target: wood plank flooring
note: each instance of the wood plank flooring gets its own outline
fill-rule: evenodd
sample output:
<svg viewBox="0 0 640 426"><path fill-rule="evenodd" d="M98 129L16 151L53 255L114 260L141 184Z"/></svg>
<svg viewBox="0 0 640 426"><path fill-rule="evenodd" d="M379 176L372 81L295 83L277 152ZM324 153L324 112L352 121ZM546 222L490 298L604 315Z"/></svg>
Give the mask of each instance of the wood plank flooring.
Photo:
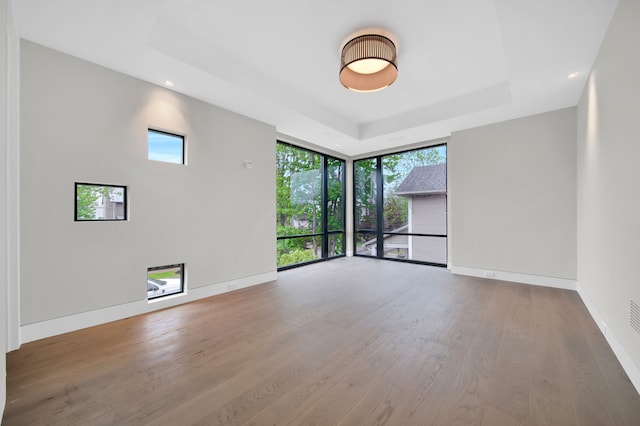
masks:
<svg viewBox="0 0 640 426"><path fill-rule="evenodd" d="M7 356L7 403L2 425L207 425L230 424L267 425L640 425L640 398L575 292L451 275L445 269L362 258L344 258L279 273L277 281L169 309L26 344Z"/></svg>

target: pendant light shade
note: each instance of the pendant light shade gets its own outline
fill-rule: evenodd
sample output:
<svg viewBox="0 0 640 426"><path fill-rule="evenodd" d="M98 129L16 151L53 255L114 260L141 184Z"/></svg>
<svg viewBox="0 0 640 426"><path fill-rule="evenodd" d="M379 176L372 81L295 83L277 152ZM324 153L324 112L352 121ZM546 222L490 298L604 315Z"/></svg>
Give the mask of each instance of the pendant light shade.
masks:
<svg viewBox="0 0 640 426"><path fill-rule="evenodd" d="M341 51L340 81L343 86L353 91L368 92L380 90L390 85L397 79L397 60L396 47L392 40L384 36L376 34L365 34L353 38L346 43Z"/></svg>

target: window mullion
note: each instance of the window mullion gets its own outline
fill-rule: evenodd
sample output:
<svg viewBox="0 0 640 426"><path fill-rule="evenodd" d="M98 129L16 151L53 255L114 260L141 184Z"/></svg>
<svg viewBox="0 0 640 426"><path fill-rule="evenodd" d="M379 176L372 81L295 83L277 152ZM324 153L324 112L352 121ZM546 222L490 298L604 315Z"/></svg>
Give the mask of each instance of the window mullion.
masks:
<svg viewBox="0 0 640 426"><path fill-rule="evenodd" d="M321 215L322 237L322 258L325 259L329 258L328 251L328 214L327 210L328 190L328 182L327 163L326 156L322 154L321 159Z"/></svg>
<svg viewBox="0 0 640 426"><path fill-rule="evenodd" d="M384 257L384 210L383 201L384 203L383 194L383 182L382 157L378 156L376 159L376 226L376 256L380 258Z"/></svg>

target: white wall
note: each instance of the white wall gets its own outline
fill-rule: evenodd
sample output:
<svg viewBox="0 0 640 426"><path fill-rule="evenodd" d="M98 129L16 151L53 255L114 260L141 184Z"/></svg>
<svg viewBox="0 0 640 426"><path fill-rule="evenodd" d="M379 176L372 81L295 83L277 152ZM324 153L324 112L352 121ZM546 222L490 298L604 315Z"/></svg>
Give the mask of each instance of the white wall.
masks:
<svg viewBox="0 0 640 426"><path fill-rule="evenodd" d="M20 114L19 105L20 41L13 16L13 2L7 1L7 145L6 155L7 191L6 195L7 211L7 311L7 351L18 349L20 344L19 327L19 225L20 221L19 212L19 133Z"/></svg>
<svg viewBox="0 0 640 426"><path fill-rule="evenodd" d="M0 420L3 416L6 400L6 371L7 323L6 309L7 305L6 293L7 289L7 207L6 203L7 195L7 179L6 172L1 172L0 177L0 308ZM0 162L3 166L2 170L6 170L7 158L7 101L8 97L6 84L8 67L7 56L7 0L0 0Z"/></svg>
<svg viewBox="0 0 640 426"><path fill-rule="evenodd" d="M576 279L576 108L569 108L453 133L448 144L448 175L450 236L450 263L452 271L494 271L498 279L501 272L509 273L501 278L518 281L552 285L559 280L569 282Z"/></svg>
<svg viewBox="0 0 640 426"><path fill-rule="evenodd" d="M199 289L218 283L232 283L256 276L275 275L275 129L271 126L23 40L21 51L21 326L139 302L146 304L146 267L182 262L186 263L188 290ZM74 185L76 181L126 185L129 192L129 220L125 222L74 223ZM147 130L149 126L186 135L188 166L147 161ZM253 168L243 169L243 160L252 160Z"/></svg>
<svg viewBox="0 0 640 426"><path fill-rule="evenodd" d="M582 296L591 303L591 309L616 351L615 341L620 342L624 350L617 353L624 366L626 352L632 361L625 366L634 381L634 376L630 371L635 364L636 373L640 368L640 334L630 326L630 300L640 304L640 277L638 267L640 247L640 110L638 103L640 96L640 52L637 45L640 40L640 3L636 0L621 0L613 18L578 107L578 286ZM636 375L634 384L640 389L640 376Z"/></svg>
<svg viewBox="0 0 640 426"><path fill-rule="evenodd" d="M345 161L345 174L346 190L345 199L346 207L345 211L346 219L346 231L345 235L346 243L345 247L347 256L353 256L355 252L354 241L354 224L353 220L354 210L353 206L354 202L353 179L353 160L349 159Z"/></svg>

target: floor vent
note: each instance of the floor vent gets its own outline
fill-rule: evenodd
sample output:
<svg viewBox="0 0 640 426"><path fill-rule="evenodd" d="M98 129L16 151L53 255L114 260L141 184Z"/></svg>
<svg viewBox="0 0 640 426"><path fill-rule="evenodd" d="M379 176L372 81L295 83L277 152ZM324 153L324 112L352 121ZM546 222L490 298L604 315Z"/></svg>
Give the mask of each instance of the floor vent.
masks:
<svg viewBox="0 0 640 426"><path fill-rule="evenodd" d="M630 302L630 322L631 326L634 330L640 334L640 307L637 303L632 300Z"/></svg>

